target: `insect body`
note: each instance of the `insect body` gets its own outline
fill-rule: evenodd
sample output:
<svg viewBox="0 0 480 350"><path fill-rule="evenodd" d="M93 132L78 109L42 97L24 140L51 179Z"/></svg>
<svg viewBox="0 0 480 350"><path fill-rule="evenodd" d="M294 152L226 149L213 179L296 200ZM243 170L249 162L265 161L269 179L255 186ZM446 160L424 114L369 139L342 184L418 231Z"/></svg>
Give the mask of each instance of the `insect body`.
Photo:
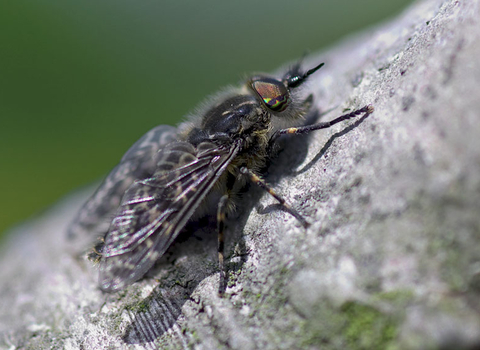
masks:
<svg viewBox="0 0 480 350"><path fill-rule="evenodd" d="M153 129L133 145L89 201L83 207L70 229L71 234L92 230L97 226L106 231L103 245L100 249L100 288L108 292L117 291L141 278L165 252L189 220L216 213L218 222L220 282L220 294L224 290L223 242L225 215L234 206L233 199L248 180L267 190L282 206L299 220L304 226L308 225L305 219L291 207L263 181L259 175L271 152L271 146L281 134L300 134L324 128L361 114L367 115L374 110L370 105L327 122L308 126L283 128L301 118L310 110L311 96L304 96L300 88L307 78L321 67L323 63L305 72L296 64L280 79L264 75L255 76L249 79L239 88L233 88L215 97L209 105L178 127L159 126ZM99 225L104 217L114 217L108 227Z"/></svg>

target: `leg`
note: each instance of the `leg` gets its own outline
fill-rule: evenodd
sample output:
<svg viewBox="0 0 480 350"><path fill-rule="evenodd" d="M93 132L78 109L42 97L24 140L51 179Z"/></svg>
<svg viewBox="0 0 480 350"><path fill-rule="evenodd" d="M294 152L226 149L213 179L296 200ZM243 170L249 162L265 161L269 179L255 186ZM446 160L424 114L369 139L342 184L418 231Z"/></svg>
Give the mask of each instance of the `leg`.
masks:
<svg viewBox="0 0 480 350"><path fill-rule="evenodd" d="M220 275L219 280L219 295L223 295L226 288L225 280L224 261L224 234L226 214L226 208L229 197L227 194L222 196L219 202L217 210L218 246L218 255Z"/></svg>
<svg viewBox="0 0 480 350"><path fill-rule="evenodd" d="M257 185L265 190L277 200L284 209L292 215L306 228L310 225L296 210L286 203L285 199L284 199L273 190L264 180L259 177L249 169L245 167L240 168L240 173L245 176L253 183Z"/></svg>
<svg viewBox="0 0 480 350"><path fill-rule="evenodd" d="M361 114L368 115L372 113L374 109L372 105L367 105L367 106L347 114L341 116L328 122L324 122L316 124L299 127L294 127L278 130L271 138L270 142L274 142L280 135L289 134L304 134L316 130L328 128L342 121L352 118Z"/></svg>

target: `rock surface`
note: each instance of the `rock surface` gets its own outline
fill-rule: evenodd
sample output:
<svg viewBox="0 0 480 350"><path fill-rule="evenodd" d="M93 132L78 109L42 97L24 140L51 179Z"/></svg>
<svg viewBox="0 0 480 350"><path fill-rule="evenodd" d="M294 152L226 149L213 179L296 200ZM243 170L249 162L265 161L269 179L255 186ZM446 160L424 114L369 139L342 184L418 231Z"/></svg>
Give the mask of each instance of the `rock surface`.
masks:
<svg viewBox="0 0 480 350"><path fill-rule="evenodd" d="M107 295L97 290L95 266L69 251L64 230L88 193L71 196L38 218L17 228L3 248L0 259L0 347L14 349L54 349L178 348L215 349L480 349L480 76L480 8L478 0L427 0L416 3L398 18L351 39L305 63L327 62L322 71L312 77L310 88L324 120L333 119L345 110L374 104L374 114L305 136L288 139L288 146L269 168L268 182L314 224L306 230L291 216L279 210L273 199L253 186L243 200L245 209L230 222L226 248L229 282L224 299L217 296L216 229L206 228L176 242L148 276L120 293Z"/></svg>

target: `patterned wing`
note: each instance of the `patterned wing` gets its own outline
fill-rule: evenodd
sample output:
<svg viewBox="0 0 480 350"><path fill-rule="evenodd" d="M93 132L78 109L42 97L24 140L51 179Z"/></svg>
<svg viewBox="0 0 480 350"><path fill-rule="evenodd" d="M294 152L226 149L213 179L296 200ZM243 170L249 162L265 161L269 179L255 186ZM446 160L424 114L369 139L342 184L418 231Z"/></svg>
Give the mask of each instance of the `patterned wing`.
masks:
<svg viewBox="0 0 480 350"><path fill-rule="evenodd" d="M83 206L70 226L68 232L69 238L86 238L91 245L91 235L96 233L96 236L105 234L125 192L134 180L147 178L151 176L155 170L155 164L154 157L158 150L170 142L174 141L176 137L176 127L165 125L161 125L154 128L148 132L142 137L125 153L120 162L110 173L92 196Z"/></svg>
<svg viewBox="0 0 480 350"><path fill-rule="evenodd" d="M134 182L127 191L111 225L101 255L99 284L102 290L109 292L117 291L142 277L163 254L185 225L201 202L238 152L239 147L235 144L228 148L221 148L210 142L202 142L195 148L192 144L185 142L172 142L159 152L157 159L157 168L152 177Z"/></svg>

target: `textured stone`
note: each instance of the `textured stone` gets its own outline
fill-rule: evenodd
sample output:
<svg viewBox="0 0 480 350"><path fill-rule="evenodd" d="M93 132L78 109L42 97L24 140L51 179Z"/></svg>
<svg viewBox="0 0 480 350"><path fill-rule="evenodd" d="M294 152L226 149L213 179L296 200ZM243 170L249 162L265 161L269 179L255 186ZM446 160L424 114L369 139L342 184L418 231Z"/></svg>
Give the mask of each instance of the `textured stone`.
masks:
<svg viewBox="0 0 480 350"><path fill-rule="evenodd" d="M330 120L348 110L372 103L376 111L367 118L350 121L305 137L289 138L288 146L271 165L267 180L314 224L306 231L296 220L279 209L272 198L253 187L243 199L245 211L231 222L226 246L229 283L224 299L217 296L216 229L207 228L174 244L146 278L117 294L106 295L97 290L95 266L66 251L65 227L88 194L69 197L38 218L15 229L0 256L0 345L7 348L55 348L78 349L150 348L160 345L168 348L307 349L472 349L480 347L480 70L477 62L480 55L480 13L478 1L428 0L416 3L401 16L309 59L307 65L325 61L325 67L313 77L309 86L324 120Z"/></svg>

